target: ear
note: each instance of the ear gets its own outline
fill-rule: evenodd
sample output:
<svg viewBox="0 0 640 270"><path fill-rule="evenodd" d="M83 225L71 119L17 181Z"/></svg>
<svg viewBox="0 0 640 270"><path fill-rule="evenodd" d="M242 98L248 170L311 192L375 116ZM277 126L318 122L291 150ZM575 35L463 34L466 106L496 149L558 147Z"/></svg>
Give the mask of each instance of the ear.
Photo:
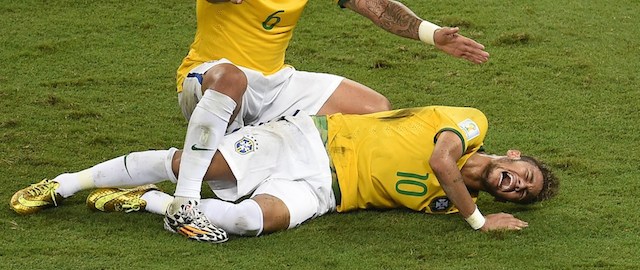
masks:
<svg viewBox="0 0 640 270"><path fill-rule="evenodd" d="M507 157L511 159L520 159L521 153L519 150L514 150L512 149L507 151Z"/></svg>

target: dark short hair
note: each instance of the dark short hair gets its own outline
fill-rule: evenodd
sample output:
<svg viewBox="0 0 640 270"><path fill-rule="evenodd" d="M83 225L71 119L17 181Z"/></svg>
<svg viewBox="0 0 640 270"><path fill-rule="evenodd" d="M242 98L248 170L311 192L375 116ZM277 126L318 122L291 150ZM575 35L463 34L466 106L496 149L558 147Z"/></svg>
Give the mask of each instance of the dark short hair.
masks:
<svg viewBox="0 0 640 270"><path fill-rule="evenodd" d="M559 186L559 181L551 170L549 166L542 162L530 156L520 156L521 160L528 162L538 167L542 173L543 177L543 185L542 189L538 195L530 200L517 202L523 204L530 204L550 199L556 196L558 192Z"/></svg>

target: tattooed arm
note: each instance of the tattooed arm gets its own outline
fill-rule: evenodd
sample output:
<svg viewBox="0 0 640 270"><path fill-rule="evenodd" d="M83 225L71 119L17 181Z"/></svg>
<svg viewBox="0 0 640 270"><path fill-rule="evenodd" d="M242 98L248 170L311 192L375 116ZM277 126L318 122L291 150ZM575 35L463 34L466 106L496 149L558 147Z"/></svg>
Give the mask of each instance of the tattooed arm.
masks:
<svg viewBox="0 0 640 270"><path fill-rule="evenodd" d="M423 20L402 3L392 0L347 0L343 5L347 8L356 12L372 21L376 25L389 32L402 37L419 40L419 28ZM433 35L433 39L437 48L452 56L465 59L471 62L478 64L488 61L489 53L486 52L483 45L473 40L458 34L459 30L458 28L445 27L434 31Z"/></svg>
<svg viewBox="0 0 640 270"><path fill-rule="evenodd" d="M344 7L354 11L369 19L375 24L387 31L400 36L418 40L418 28L422 20L403 4L399 2L391 0L351 0L344 3Z"/></svg>

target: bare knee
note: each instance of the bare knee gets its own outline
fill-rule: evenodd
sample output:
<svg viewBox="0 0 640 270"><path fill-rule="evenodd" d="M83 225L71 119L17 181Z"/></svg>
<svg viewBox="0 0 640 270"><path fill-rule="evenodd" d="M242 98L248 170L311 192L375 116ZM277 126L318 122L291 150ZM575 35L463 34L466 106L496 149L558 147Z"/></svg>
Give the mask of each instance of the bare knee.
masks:
<svg viewBox="0 0 640 270"><path fill-rule="evenodd" d="M365 114L374 113L378 112L391 110L392 106L390 101L383 95L372 90L363 92L361 98L359 102L355 102L349 106L344 109L344 113L359 114Z"/></svg>
<svg viewBox="0 0 640 270"><path fill-rule="evenodd" d="M246 75L235 65L227 63L223 63L214 66L206 72L203 76L202 89L203 93L208 89L212 89L228 96L235 100L238 103L241 99L246 89L248 84Z"/></svg>
<svg viewBox="0 0 640 270"><path fill-rule="evenodd" d="M372 102L369 104L368 108L364 108L367 112L365 113L372 113L391 110L392 106L391 107L391 102L384 96L383 95L378 93L379 96Z"/></svg>
<svg viewBox="0 0 640 270"><path fill-rule="evenodd" d="M348 79L344 79L320 110L318 113L322 115L335 113L356 114L364 114L390 110L391 108L391 102L383 95L366 86L354 81Z"/></svg>
<svg viewBox="0 0 640 270"><path fill-rule="evenodd" d="M253 198L258 204L262 210L263 218L263 233L269 233L288 229L290 222L290 214L288 209L284 202L277 197L265 194L259 194Z"/></svg>

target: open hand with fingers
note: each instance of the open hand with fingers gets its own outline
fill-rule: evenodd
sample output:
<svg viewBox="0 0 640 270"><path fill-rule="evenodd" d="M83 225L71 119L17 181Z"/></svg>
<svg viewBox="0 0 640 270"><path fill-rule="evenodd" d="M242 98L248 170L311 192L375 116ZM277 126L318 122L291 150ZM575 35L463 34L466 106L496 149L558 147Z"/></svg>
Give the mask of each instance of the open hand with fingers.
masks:
<svg viewBox="0 0 640 270"><path fill-rule="evenodd" d="M486 221L484 226L479 229L484 232L496 230L521 230L524 228L528 227L528 223L517 218L510 214L506 213L498 213L494 214L490 214L484 217Z"/></svg>
<svg viewBox="0 0 640 270"><path fill-rule="evenodd" d="M474 63L480 64L488 61L489 53L484 50L485 46L471 39L459 34L459 28L444 27L435 31L434 38L435 46L439 49L450 55L460 58L462 58Z"/></svg>

